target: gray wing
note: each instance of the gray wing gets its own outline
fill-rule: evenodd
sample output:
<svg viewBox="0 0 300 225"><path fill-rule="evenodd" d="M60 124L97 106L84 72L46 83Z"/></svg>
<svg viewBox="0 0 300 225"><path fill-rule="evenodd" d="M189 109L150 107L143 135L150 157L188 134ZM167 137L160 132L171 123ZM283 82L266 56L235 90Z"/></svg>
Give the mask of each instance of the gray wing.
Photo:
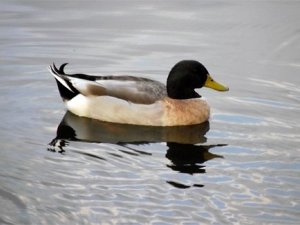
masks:
<svg viewBox="0 0 300 225"><path fill-rule="evenodd" d="M126 76L119 76L115 77L112 77L112 79L106 79L104 80L102 79L94 81L102 88L105 88L107 95L123 99L134 103L147 104L151 104L158 100L164 98L167 94L165 85L157 81L152 80L143 78Z"/></svg>
<svg viewBox="0 0 300 225"><path fill-rule="evenodd" d="M68 85L68 89L77 91L82 94L86 96L110 96L118 98L135 103L142 104L151 104L158 100L160 100L166 96L167 96L166 86L158 81L140 77L128 76L93 76L85 74L65 74L64 70L65 64L63 64L58 70L54 65L50 68L53 75L60 78L65 81L64 86Z"/></svg>

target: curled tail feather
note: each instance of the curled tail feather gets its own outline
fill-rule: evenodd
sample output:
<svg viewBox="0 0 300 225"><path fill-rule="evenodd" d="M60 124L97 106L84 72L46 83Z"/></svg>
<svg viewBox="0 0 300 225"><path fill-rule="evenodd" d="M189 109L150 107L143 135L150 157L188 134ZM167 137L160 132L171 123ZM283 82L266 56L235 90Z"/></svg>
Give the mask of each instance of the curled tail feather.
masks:
<svg viewBox="0 0 300 225"><path fill-rule="evenodd" d="M58 70L54 63L53 64L53 65L51 65L50 64L49 69L51 73L54 77L56 81L59 91L60 95L64 101L69 100L76 96L78 94L79 94L78 90L75 89L72 84L69 80L68 76L65 74L64 69L64 67L69 63L65 63L60 66Z"/></svg>

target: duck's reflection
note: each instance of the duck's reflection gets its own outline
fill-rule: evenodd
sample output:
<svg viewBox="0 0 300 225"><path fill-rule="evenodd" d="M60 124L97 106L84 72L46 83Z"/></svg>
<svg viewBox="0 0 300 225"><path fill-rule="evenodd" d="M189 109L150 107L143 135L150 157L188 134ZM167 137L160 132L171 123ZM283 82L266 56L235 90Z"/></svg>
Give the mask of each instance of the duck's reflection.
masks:
<svg viewBox="0 0 300 225"><path fill-rule="evenodd" d="M209 150L214 147L223 145L198 145L206 142L206 137L204 136L209 129L209 122L198 125L175 127L157 127L141 126L118 124L111 123L85 118L79 117L67 111L57 129L57 136L49 144L49 151L56 151L63 153L69 141L91 142L102 143L111 143L124 146L127 144L135 144L161 142L166 142L168 147L166 156L170 161L167 166L173 170L182 173L192 174L201 173L205 173L205 167L203 163L214 158L222 157L222 156L210 153ZM188 188L189 186L172 181L168 181L169 184L179 188ZM136 153L149 155L149 153L144 152L130 148L132 153ZM194 186L202 187L202 185L195 184Z"/></svg>
<svg viewBox="0 0 300 225"><path fill-rule="evenodd" d="M183 173L193 174L198 173L205 173L205 167L203 163L214 158L222 158L222 156L214 154L209 152L209 149L218 146L224 146L222 145L209 145L211 146L199 145L184 144L174 143L169 143L166 145L170 148L167 151L166 157L172 162L172 164L167 166L170 168L176 171Z"/></svg>

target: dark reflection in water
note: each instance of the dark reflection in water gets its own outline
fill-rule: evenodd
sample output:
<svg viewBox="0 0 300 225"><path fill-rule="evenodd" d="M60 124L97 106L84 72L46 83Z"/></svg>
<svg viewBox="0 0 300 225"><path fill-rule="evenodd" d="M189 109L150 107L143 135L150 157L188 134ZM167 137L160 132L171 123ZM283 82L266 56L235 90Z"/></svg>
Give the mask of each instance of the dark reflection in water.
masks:
<svg viewBox="0 0 300 225"><path fill-rule="evenodd" d="M224 157L209 152L210 149L219 146L224 146L224 144L212 145L202 145L207 141L205 135L209 128L209 121L198 125L171 127L161 127L141 126L111 123L85 118L79 117L67 111L57 129L57 135L49 144L48 150L54 152L64 153L69 141L73 141L97 143L112 143L118 145L125 146L128 144L132 144L136 145L149 143L166 142L168 147L166 156L171 162L165 166L175 171L192 175L206 172L204 163L209 160L216 158L222 158ZM126 146L128 150L118 150L124 153L131 155L144 155L151 156L151 153L146 152ZM173 181L166 182L178 188L187 188L192 187ZM102 160L107 160L104 158L90 153L79 151L75 152ZM193 187L203 187L203 184L194 184ZM114 156L123 157L114 152Z"/></svg>
<svg viewBox="0 0 300 225"><path fill-rule="evenodd" d="M216 158L223 158L223 156L217 155L209 152L209 149L218 146L224 146L224 144L216 145L195 145L191 144L171 143L167 143L168 148L166 156L173 164L166 166L173 170L181 173L185 173L193 175L199 173L206 173L204 162ZM167 182L177 188L188 188L192 186L182 184L172 181ZM195 184L193 186L198 187L202 187L205 185L199 184Z"/></svg>
<svg viewBox="0 0 300 225"><path fill-rule="evenodd" d="M206 161L210 160L214 158L220 157L222 158L223 157L209 152L209 149L214 147L217 146L224 146L222 145L213 145L207 146L186 144L172 143L168 143L169 148L167 152L166 156L173 164L174 165L169 165L168 167L176 171L183 173L193 174L198 173L204 173L206 169L202 169L206 166L200 165L202 164Z"/></svg>

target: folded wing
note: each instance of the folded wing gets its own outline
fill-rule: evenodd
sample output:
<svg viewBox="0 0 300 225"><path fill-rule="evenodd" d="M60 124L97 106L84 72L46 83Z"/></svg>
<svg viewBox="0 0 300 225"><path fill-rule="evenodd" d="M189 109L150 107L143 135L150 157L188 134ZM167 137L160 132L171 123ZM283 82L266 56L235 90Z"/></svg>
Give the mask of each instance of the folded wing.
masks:
<svg viewBox="0 0 300 225"><path fill-rule="evenodd" d="M50 71L56 79L59 89L61 95L64 99L71 98L79 94L87 96L110 96L125 100L133 103L142 104L151 104L167 96L166 89L165 85L157 81L145 78L129 76L93 76L85 74L66 74L64 71L64 67L68 64L62 64L58 70L54 64L50 67Z"/></svg>

